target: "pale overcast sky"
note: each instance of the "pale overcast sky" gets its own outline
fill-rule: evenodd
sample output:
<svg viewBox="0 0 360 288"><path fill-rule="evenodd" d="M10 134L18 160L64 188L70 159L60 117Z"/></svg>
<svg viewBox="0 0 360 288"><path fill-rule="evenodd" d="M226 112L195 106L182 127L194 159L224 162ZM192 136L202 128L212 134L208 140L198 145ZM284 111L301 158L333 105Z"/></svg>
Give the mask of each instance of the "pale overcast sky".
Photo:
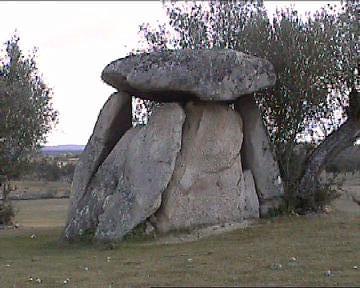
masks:
<svg viewBox="0 0 360 288"><path fill-rule="evenodd" d="M0 29L0 43L7 41L16 29L20 38L20 45L24 52L30 51L35 45L38 49L37 64L46 82L54 91L54 106L59 112L59 123L49 136L47 145L74 144L85 144L91 134L100 109L109 96L115 90L101 81L100 76L102 69L111 61L125 56L129 52L136 47L139 39L138 32L138 26L145 22L156 23L165 21L166 15L160 1L153 1L85 2L67 2L63 1L53 2L12 2L0 1L1 24ZM293 5L303 14L305 10L314 11L330 2L323 1L265 1L265 5L272 14L277 7L283 7Z"/></svg>

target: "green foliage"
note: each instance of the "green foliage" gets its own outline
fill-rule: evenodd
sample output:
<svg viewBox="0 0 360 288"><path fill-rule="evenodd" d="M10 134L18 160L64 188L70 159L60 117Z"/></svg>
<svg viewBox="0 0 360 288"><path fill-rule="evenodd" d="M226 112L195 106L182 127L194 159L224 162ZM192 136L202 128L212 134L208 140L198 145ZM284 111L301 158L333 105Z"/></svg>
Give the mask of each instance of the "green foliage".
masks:
<svg viewBox="0 0 360 288"><path fill-rule="evenodd" d="M328 181L330 182L321 185L315 195L315 202L318 203L320 209L324 208L326 204L327 205L330 204L331 201L339 197L340 195L334 187L334 184L337 184L332 181Z"/></svg>
<svg viewBox="0 0 360 288"><path fill-rule="evenodd" d="M46 140L46 136L51 129L57 118L57 113L52 106L52 92L45 84L37 68L35 58L36 50L28 56L24 55L19 46L19 38L15 34L10 40L5 43L6 48L4 52L5 56L0 59L0 174L7 175L10 177L14 176L25 167L33 152Z"/></svg>
<svg viewBox="0 0 360 288"><path fill-rule="evenodd" d="M317 144L346 120L345 109L348 103L348 90L358 83L359 45L359 27L356 19L359 6L358 2L345 2L338 13L331 4L303 20L293 8L277 11L273 17L268 16L262 2L211 1L203 3L172 3L167 6L168 23L155 27L144 24L139 28L148 46L148 51L171 49L201 49L205 48L218 49L232 49L268 59L274 66L277 76L276 86L255 93L256 98L269 133L273 148L279 163L289 205L294 206L298 205L295 199L301 177L307 161L299 162L296 147L299 141L308 141Z"/></svg>
<svg viewBox="0 0 360 288"><path fill-rule="evenodd" d="M143 222L139 224L127 234L125 235L123 240L126 241L130 241L132 242L137 241L141 241L148 240L155 237L153 236L155 235L146 235L145 231L146 229L146 224L147 223Z"/></svg>
<svg viewBox="0 0 360 288"><path fill-rule="evenodd" d="M26 174L24 173L21 175L25 177L29 175L33 178L40 180L52 181L67 180L71 183L74 172L76 164L74 163L67 163L67 159L62 157L55 157L54 159L43 157L38 160L31 162L30 166L31 174Z"/></svg>
<svg viewBox="0 0 360 288"><path fill-rule="evenodd" d="M9 203L0 203L0 224L2 224L6 225L10 224L15 214L13 206Z"/></svg>
<svg viewBox="0 0 360 288"><path fill-rule="evenodd" d="M95 229L89 228L90 229L86 229L79 237L79 241L85 243L92 243L95 235Z"/></svg>
<svg viewBox="0 0 360 288"><path fill-rule="evenodd" d="M0 224L3 225L7 225L11 224L12 220L12 219L15 215L15 212L8 197L9 194L11 190L6 176L0 175Z"/></svg>

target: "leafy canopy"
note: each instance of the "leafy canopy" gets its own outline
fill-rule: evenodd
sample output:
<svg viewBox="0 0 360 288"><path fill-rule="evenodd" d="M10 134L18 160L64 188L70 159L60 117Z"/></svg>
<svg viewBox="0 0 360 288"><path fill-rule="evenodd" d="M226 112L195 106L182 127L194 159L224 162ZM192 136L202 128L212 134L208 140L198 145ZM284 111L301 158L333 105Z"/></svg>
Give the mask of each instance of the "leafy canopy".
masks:
<svg viewBox="0 0 360 288"><path fill-rule="evenodd" d="M11 176L17 175L24 166L32 153L46 140L46 136L56 122L57 118L57 112L52 106L52 92L44 82L37 68L35 59L36 55L36 51L32 52L28 57L24 55L19 46L19 37L15 35L5 43L5 47L4 56L0 58L0 174Z"/></svg>
<svg viewBox="0 0 360 288"><path fill-rule="evenodd" d="M359 5L357 1L343 3L340 9L327 5L312 15L308 14L302 19L294 8L290 8L277 11L275 15L269 17L262 2L230 1L211 1L198 3L179 3L173 2L167 5L168 22L157 27L144 24L139 28L147 45L147 51L159 51L167 49L182 49L186 48L197 49L209 48L216 49L232 49L267 59L273 64L277 75L276 85L255 94L264 122L268 130L274 151L278 159L285 187L287 192L296 190L304 168L298 161L299 156L296 150L299 141L309 141L317 144L346 121L346 110L349 90L359 84L358 74L359 56Z"/></svg>
<svg viewBox="0 0 360 288"><path fill-rule="evenodd" d="M346 97L342 97L356 81L355 71L358 63L359 39L358 26L355 21L355 4L345 4L339 13L335 12L334 7L329 6L318 11L311 17L301 18L293 8L277 11L273 18L269 18L261 2L212 1L207 3L185 4L173 3L167 6L168 23L154 27L143 24L140 29L148 45L148 50L181 49L187 48L196 49L208 48L233 49L270 60L273 64L278 78L276 86L256 94L272 139L276 144L292 142L303 132L313 133L311 122L332 121L338 126L342 120L335 112L346 105ZM338 93L329 94L330 90Z"/></svg>

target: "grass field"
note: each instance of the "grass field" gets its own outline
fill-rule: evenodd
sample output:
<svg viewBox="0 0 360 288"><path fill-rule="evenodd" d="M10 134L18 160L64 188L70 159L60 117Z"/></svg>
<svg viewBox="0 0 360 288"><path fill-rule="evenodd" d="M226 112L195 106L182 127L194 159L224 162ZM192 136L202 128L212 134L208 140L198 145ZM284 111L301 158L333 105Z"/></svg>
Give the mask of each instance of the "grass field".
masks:
<svg viewBox="0 0 360 288"><path fill-rule="evenodd" d="M42 199L38 200L26 200L12 201L16 210L16 223L18 223L22 226L27 228L32 227L38 228L39 227L63 227L66 218L69 199Z"/></svg>
<svg viewBox="0 0 360 288"><path fill-rule="evenodd" d="M16 199L28 200L31 199L42 199L61 198L65 198L69 197L71 185L72 184L60 181L47 181L26 180L14 181L10 183L18 189L10 193L10 198L15 200Z"/></svg>
<svg viewBox="0 0 360 288"><path fill-rule="evenodd" d="M151 240L125 242L111 249L101 246L94 246L82 244L62 245L58 243L66 213L67 199L20 201L14 204L20 210L16 219L21 225L20 229L0 231L0 287L122 287L171 286L244 286L248 285L271 286L289 285L306 286L355 286L360 284L360 269L354 269L354 265L360 267L360 213L333 212L329 214L316 215L303 217L295 216L261 220L252 227L235 231L189 243L163 245ZM328 270L332 271L330 276L324 275ZM41 280L41 284L35 281L37 277ZM34 233L36 237L30 238Z"/></svg>

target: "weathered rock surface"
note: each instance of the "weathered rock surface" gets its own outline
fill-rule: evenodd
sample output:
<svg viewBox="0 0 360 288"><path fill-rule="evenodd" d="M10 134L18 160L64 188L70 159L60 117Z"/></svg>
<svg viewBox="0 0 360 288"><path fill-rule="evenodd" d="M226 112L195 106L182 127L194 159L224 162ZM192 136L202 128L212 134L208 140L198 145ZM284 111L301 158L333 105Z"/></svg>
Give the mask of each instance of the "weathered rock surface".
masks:
<svg viewBox="0 0 360 288"><path fill-rule="evenodd" d="M150 216L160 207L162 194L168 184L173 173L176 158L181 146L182 128L185 118L184 110L178 104L172 103L163 105L155 110L147 126L140 129L133 138L127 150L123 167L121 170L117 186L113 193L105 198L102 209L104 212L100 215L95 237L100 240L119 240L136 226L144 221ZM104 185L107 185L105 177L100 177L100 180L105 181Z"/></svg>
<svg viewBox="0 0 360 288"><path fill-rule="evenodd" d="M245 209L244 207L245 214L245 218L259 218L259 200L257 195L256 190L254 179L251 170L244 170L243 172L244 176L245 188L246 193L245 194Z"/></svg>
<svg viewBox="0 0 360 288"><path fill-rule="evenodd" d="M76 204L76 214L72 217L67 226L66 231L74 231L69 238L73 238L82 234L86 231L90 231L95 232L98 224L98 218L103 212L103 204L106 197L112 194L116 191L120 178L122 175L125 163L127 152L132 141L139 131L139 128L130 128L123 136L113 149L106 159L99 168L97 172L90 182L83 197L82 201Z"/></svg>
<svg viewBox="0 0 360 288"><path fill-rule="evenodd" d="M155 110L151 119L146 127L129 129L118 142L100 166L85 188L81 201L75 202L74 212L65 229L65 237L72 240L87 231L95 232L95 237L100 240L119 240L136 226L145 220L159 208L161 201L161 195L167 186L173 171L177 154L181 146L182 125L185 119L184 111L177 103L163 105Z"/></svg>
<svg viewBox="0 0 360 288"><path fill-rule="evenodd" d="M241 117L237 112L231 109L228 105L202 102L194 103L190 102L185 106L186 120L184 126L182 146L180 154L177 160L173 176L163 196L161 207L152 219L153 223L159 232L165 232L176 229L181 229L228 222L240 222L246 217L245 205L246 193L244 179L242 171L240 151L243 136L242 131Z"/></svg>
<svg viewBox="0 0 360 288"><path fill-rule="evenodd" d="M193 98L197 98L202 100L225 101L235 100L242 95L251 93L263 88L274 85L276 78L272 64L266 60L228 49L224 50L205 49L199 50L185 49L181 50L171 50L160 52L155 52L129 56L112 62L106 66L102 73L102 79L107 83L116 88L141 98L159 101L184 101Z"/></svg>
<svg viewBox="0 0 360 288"><path fill-rule="evenodd" d="M253 96L252 95L248 95L237 101L234 108L239 111L243 119L244 131L244 141L242 151L244 169L250 169L254 177L256 189L259 198L261 215L266 215L270 208L276 208L281 203L284 192L283 185L281 181L279 169L277 161L274 158L270 145L269 139L267 134L257 106Z"/></svg>
<svg viewBox="0 0 360 288"><path fill-rule="evenodd" d="M79 213L78 208L87 205L81 201L86 202L85 197L88 185L91 179L95 174L99 167L122 136L128 129L132 127L131 98L126 92L118 92L110 96L100 112L92 134L81 156L74 173L70 203L71 201L68 217L68 223L64 235L67 238L71 238L78 233L75 225L70 225Z"/></svg>

